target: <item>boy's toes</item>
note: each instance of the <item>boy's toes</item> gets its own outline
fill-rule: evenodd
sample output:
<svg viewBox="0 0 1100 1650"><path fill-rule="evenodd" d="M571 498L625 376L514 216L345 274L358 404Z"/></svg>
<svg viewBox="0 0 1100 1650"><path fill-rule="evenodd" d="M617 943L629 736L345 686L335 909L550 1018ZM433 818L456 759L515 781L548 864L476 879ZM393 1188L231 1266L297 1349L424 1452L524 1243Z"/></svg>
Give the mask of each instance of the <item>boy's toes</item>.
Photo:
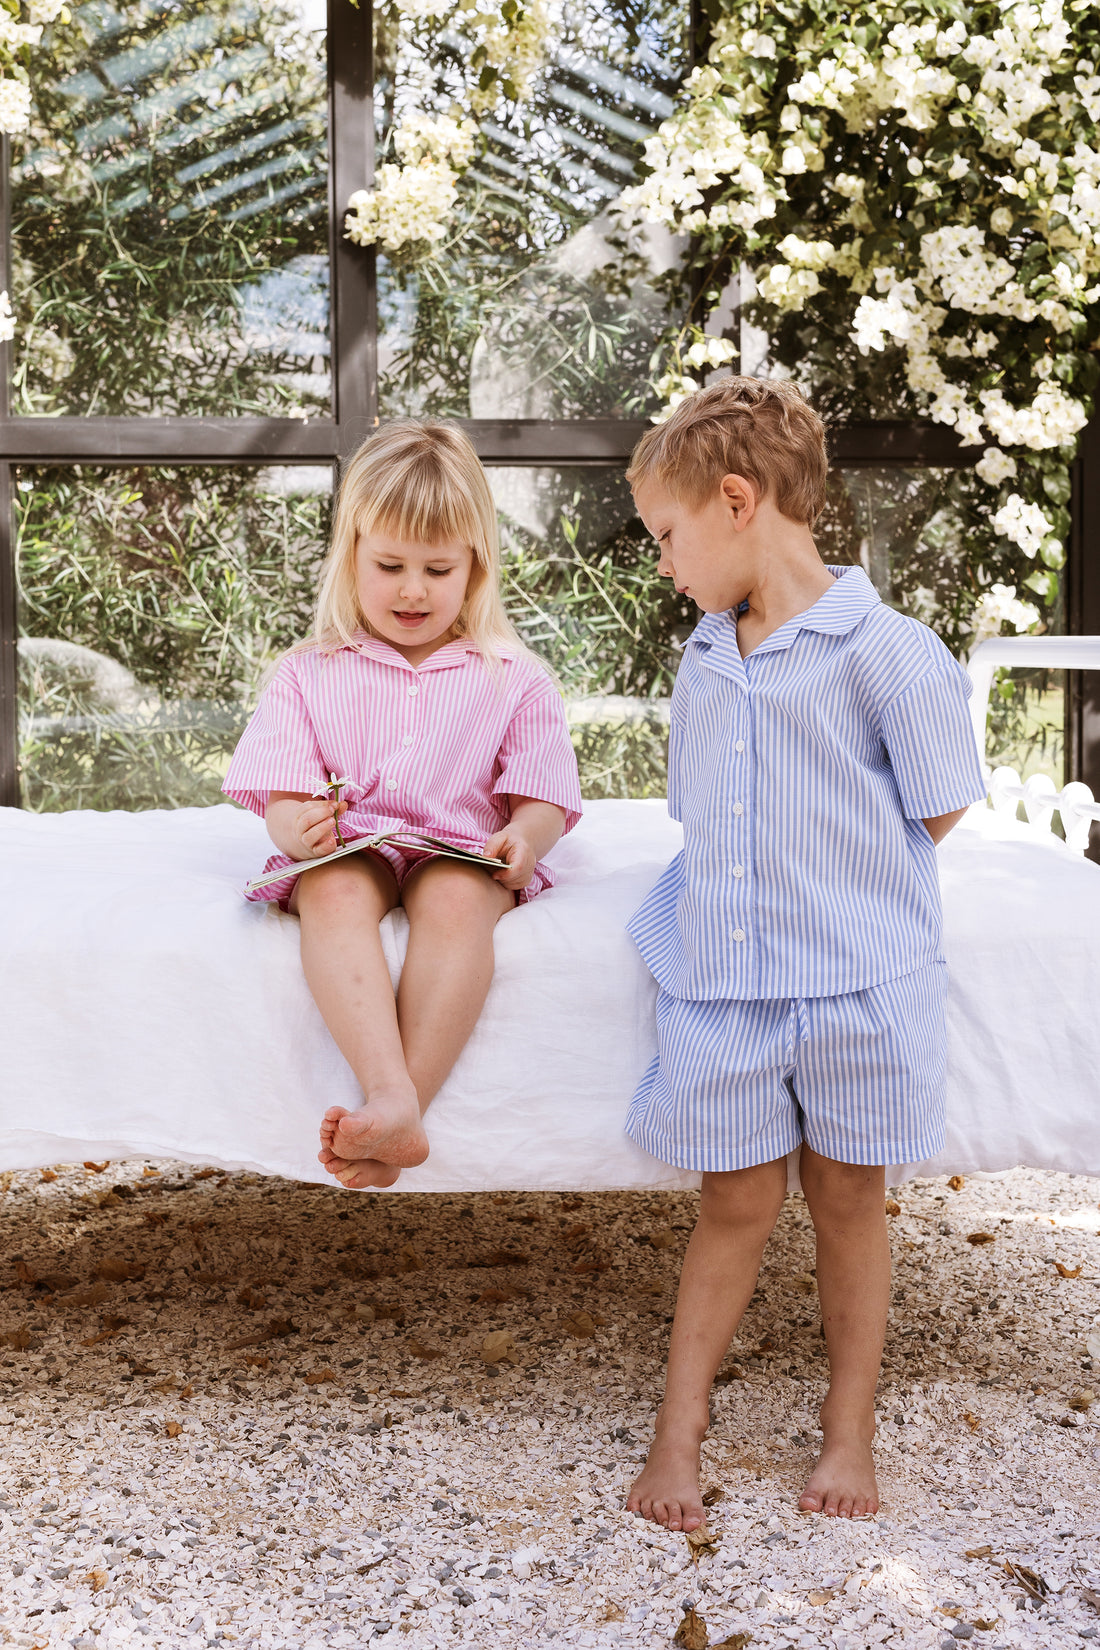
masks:
<svg viewBox="0 0 1100 1650"><path fill-rule="evenodd" d="M808 1488L800 1496L798 1504L799 1510L806 1512L820 1512L822 1508L822 1497L820 1492L814 1489Z"/></svg>

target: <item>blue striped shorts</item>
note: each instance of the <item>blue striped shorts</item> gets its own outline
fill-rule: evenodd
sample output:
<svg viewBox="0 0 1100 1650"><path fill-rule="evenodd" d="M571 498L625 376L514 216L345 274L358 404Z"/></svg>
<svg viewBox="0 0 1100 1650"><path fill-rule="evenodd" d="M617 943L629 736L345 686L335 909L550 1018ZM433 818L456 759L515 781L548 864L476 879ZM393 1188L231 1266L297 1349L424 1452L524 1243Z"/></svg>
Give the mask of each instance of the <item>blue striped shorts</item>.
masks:
<svg viewBox="0 0 1100 1650"><path fill-rule="evenodd" d="M944 1145L947 969L943 962L932 962L907 975L848 994L825 998L689 1001L660 992L657 1005L658 1052L633 1097L626 1124L627 1135L661 1161L689 1169L718 1172L754 1166L786 1155L805 1141L817 1154L839 1162L870 1165L916 1163L936 1155Z"/></svg>

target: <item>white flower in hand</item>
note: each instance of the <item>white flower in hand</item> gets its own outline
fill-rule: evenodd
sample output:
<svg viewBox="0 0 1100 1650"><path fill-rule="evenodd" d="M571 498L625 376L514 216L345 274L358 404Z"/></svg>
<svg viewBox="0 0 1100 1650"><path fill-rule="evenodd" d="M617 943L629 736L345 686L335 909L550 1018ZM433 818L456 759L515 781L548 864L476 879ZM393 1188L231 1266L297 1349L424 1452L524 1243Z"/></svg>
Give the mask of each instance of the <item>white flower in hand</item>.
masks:
<svg viewBox="0 0 1100 1650"><path fill-rule="evenodd" d="M354 783L347 777L338 777L333 771L328 782L314 791L314 796L328 796L334 804L333 831L338 844L342 847L346 844L339 827L339 808L342 790Z"/></svg>

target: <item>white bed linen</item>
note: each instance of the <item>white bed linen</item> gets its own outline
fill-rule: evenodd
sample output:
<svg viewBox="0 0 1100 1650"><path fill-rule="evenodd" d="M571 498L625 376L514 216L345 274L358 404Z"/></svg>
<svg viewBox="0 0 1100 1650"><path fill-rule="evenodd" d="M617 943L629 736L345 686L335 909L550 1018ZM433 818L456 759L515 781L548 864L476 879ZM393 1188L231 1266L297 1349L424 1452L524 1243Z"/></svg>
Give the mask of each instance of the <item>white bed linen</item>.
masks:
<svg viewBox="0 0 1100 1650"><path fill-rule="evenodd" d="M268 855L264 825L248 813L223 806L200 810L39 815L0 809L0 1013L0 1168L23 1168L87 1158L172 1157L331 1183L315 1161L317 1120L328 1103L356 1104L355 1083L320 1019L301 974L296 920L242 899L239 888ZM696 1177L660 1164L626 1140L621 1127L630 1093L653 1053L653 985L622 925L675 851L680 833L660 802L591 803L581 826L552 853L559 887L501 920L496 937L497 973L482 1020L430 1113L431 1158L400 1177L396 1190L574 1189L689 1186ZM975 808L940 851L950 972L950 1133L945 1153L921 1173L1036 1167L1100 1174L1100 1015L1100 871L1046 834ZM396 981L408 930L399 911L382 924L386 954Z"/></svg>

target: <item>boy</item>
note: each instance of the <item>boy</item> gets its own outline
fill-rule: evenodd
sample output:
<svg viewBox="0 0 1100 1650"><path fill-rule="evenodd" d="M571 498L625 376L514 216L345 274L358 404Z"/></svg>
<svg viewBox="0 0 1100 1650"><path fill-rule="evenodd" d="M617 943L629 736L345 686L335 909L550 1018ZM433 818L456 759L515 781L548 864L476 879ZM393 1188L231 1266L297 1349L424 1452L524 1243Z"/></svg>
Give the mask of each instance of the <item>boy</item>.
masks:
<svg viewBox="0 0 1100 1650"><path fill-rule="evenodd" d="M826 567L810 532L824 504L827 463L823 423L791 384L732 377L693 395L637 445L628 474L639 513L660 547L659 567L705 614L686 646L672 697L668 810L684 824L684 847L631 921L630 931L658 983L658 1054L634 1097L626 1127L632 1138L663 1161L703 1171L699 1218L685 1256L654 1443L626 1506L672 1529L692 1530L704 1522L698 1467L712 1381L754 1289L763 1250L786 1193L786 1153L800 1147L800 1178L817 1236L817 1279L831 1380L821 1411L824 1447L799 1501L800 1509L847 1517L872 1516L879 1506L872 1451L874 1403L891 1289L883 1165L922 1161L942 1149L946 982L934 847L985 790L966 707L967 675L930 629L885 607L860 567Z"/></svg>

